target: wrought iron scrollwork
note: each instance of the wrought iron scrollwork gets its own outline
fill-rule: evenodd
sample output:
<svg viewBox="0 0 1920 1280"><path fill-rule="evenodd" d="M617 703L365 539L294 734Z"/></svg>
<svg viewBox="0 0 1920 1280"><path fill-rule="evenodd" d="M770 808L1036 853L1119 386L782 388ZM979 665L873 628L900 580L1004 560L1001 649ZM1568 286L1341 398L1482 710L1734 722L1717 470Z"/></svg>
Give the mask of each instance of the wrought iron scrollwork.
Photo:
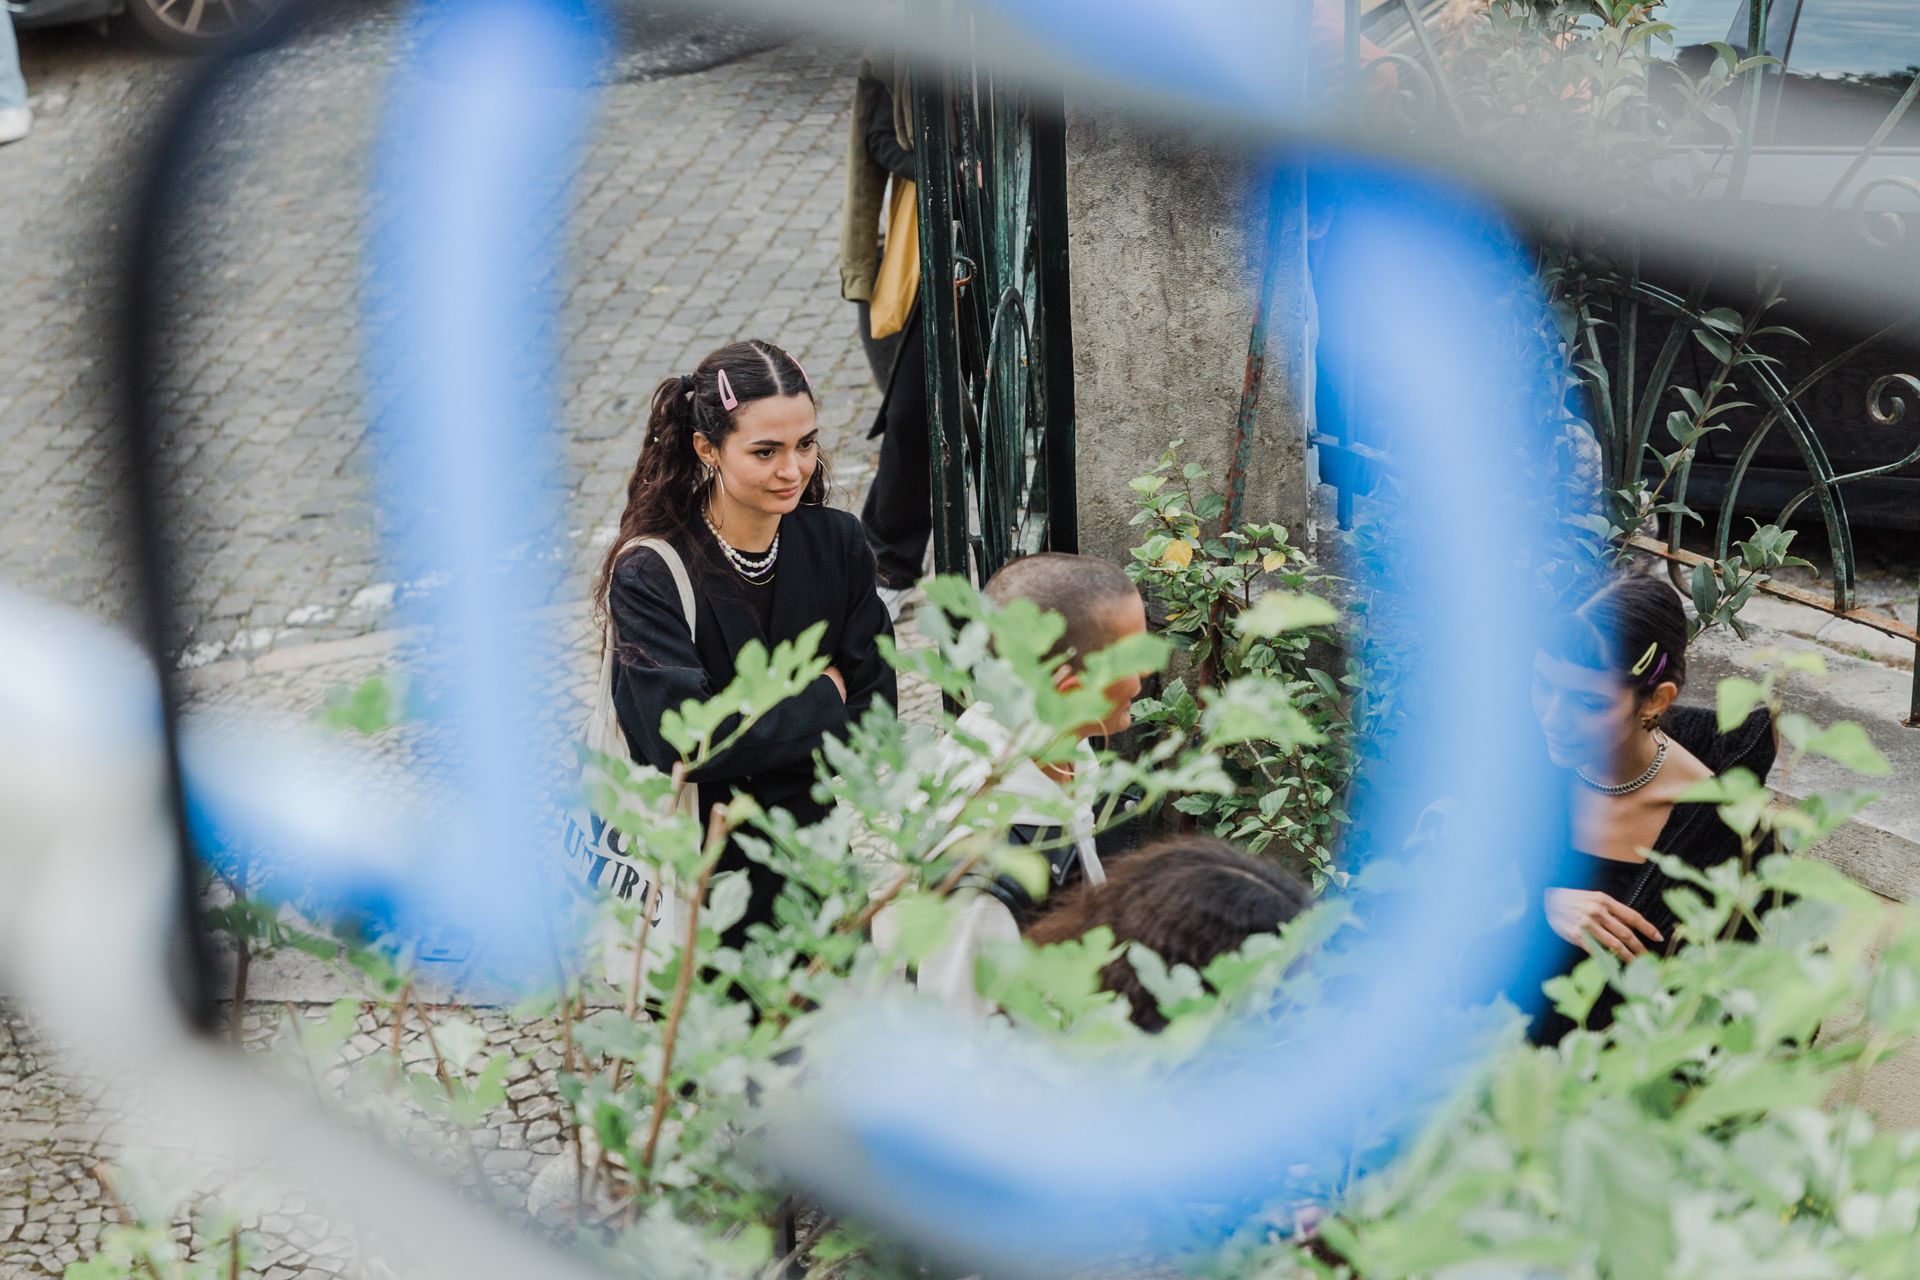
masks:
<svg viewBox="0 0 1920 1280"><path fill-rule="evenodd" d="M1904 175L1889 175L1875 179L1860 186L1853 196L1851 206L1859 232L1870 244L1880 248L1896 247L1904 243L1908 234L1907 219L1920 215L1920 181ZM1869 199L1874 193L1883 189L1901 191L1914 198L1917 208L1905 214L1890 210L1871 210L1866 207Z"/></svg>
<svg viewBox="0 0 1920 1280"><path fill-rule="evenodd" d="M1789 387L1775 363L1763 360L1742 362L1727 373L1736 397L1751 402L1760 412L1725 477L1714 534L1714 556L1725 559L1732 551L1735 515L1764 445L1776 425L1785 430L1810 483L1781 507L1773 523L1786 524L1809 500L1817 502L1833 562L1834 610L1844 612L1855 606L1856 567L1852 531L1841 489L1852 482L1893 473L1920 461L1920 443L1899 460L1846 473L1835 470L1819 431L1802 404L1811 391L1876 343L1920 320L1917 312L1845 348ZM1703 332L1712 335L1718 332L1699 305L1643 281L1598 277L1585 282L1586 290L1614 299L1614 326L1623 335L1637 333L1648 312L1673 326L1644 383L1633 385L1632 355L1616 350L1605 362L1612 370L1605 389L1611 400L1628 406L1628 414L1602 412L1595 416L1611 487L1625 487L1646 463L1648 436L1658 406L1671 388L1674 363L1680 348ZM1867 390L1865 412L1875 426L1894 426L1905 418L1907 394L1920 397L1920 376L1892 372L1876 379ZM1673 501L1686 503L1692 467L1688 463L1675 470ZM1677 527L1668 540L1678 541Z"/></svg>
<svg viewBox="0 0 1920 1280"><path fill-rule="evenodd" d="M1045 101L999 82L986 68L929 73L915 86L923 281L952 281L949 289L929 289L922 300L934 477L934 543L937 569L985 579L1008 560L1043 549L1070 550L1076 545L1071 335L1066 260L1064 112L1057 96Z"/></svg>

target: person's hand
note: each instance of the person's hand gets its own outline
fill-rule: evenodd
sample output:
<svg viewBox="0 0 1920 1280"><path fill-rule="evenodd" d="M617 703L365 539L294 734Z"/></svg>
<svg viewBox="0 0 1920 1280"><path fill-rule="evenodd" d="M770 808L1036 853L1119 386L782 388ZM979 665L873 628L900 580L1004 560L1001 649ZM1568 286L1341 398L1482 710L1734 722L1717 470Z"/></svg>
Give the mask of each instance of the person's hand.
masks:
<svg viewBox="0 0 1920 1280"><path fill-rule="evenodd" d="M836 666L830 665L825 670L824 674L832 681L844 704L848 697L845 678Z"/></svg>
<svg viewBox="0 0 1920 1280"><path fill-rule="evenodd" d="M1641 914L1604 893L1590 890L1549 889L1544 896L1549 925L1559 937L1594 954L1596 942L1624 962L1647 951L1641 936L1656 942L1665 942L1663 935Z"/></svg>

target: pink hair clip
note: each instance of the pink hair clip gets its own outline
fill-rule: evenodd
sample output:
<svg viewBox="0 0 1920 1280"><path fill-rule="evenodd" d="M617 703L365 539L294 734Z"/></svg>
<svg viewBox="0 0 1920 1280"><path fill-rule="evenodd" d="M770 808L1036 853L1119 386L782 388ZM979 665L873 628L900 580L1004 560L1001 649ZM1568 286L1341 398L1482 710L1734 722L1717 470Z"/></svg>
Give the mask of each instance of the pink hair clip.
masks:
<svg viewBox="0 0 1920 1280"><path fill-rule="evenodd" d="M717 386L723 408L730 412L738 408L739 403L724 369L720 369L717 374Z"/></svg>
<svg viewBox="0 0 1920 1280"><path fill-rule="evenodd" d="M810 395L818 396L809 375L797 356L788 351L788 357L805 382Z"/></svg>

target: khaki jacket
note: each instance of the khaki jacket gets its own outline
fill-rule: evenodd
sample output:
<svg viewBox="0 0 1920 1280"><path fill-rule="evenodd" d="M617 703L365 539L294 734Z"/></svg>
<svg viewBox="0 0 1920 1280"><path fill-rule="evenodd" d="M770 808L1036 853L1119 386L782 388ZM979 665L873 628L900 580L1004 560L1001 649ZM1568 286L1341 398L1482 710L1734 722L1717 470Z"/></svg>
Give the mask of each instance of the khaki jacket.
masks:
<svg viewBox="0 0 1920 1280"><path fill-rule="evenodd" d="M901 146L912 151L914 142L909 81L905 67L890 53L875 47L862 60L850 118L847 164L847 188L841 232L840 270L842 298L853 301L871 301L879 259L879 233L888 174L867 152L865 130L879 86L885 84L893 89L895 135Z"/></svg>

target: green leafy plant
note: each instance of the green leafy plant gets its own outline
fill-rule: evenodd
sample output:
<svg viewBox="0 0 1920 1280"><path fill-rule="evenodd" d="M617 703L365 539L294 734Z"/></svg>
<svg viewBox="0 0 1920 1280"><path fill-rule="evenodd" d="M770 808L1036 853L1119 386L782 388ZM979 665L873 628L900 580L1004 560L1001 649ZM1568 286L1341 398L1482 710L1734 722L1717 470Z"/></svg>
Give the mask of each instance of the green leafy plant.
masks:
<svg viewBox="0 0 1920 1280"><path fill-rule="evenodd" d="M1140 506L1132 522L1146 530L1128 568L1183 657L1183 673L1134 707L1136 720L1149 734L1200 737L1219 752L1234 784L1230 792L1200 792L1174 800L1172 807L1221 837L1281 857L1322 883L1342 879L1333 855L1354 758L1355 708L1366 717L1360 668L1350 661L1338 678L1324 669L1339 660L1338 610L1314 593L1334 580L1314 570L1281 525L1257 523L1210 533L1225 506L1204 466L1180 462L1175 441L1153 471L1131 482Z"/></svg>
<svg viewBox="0 0 1920 1280"><path fill-rule="evenodd" d="M1505 1049L1403 1159L1359 1184L1305 1235L1253 1245L1226 1268L1231 1274L1361 1276L1374 1280L1501 1269L1593 1277L1777 1275L1909 1276L1920 1257L1912 1230L1920 1202L1920 1149L1906 1135L1879 1126L1861 1104L1867 1072L1909 1043L1920 1026L1920 933L1906 911L1890 907L1805 852L1834 831L1865 798L1812 797L1787 805L1738 769L1697 789L1743 837L1750 856L1704 870L1655 854L1680 885L1667 894L1688 946L1623 965L1603 954L1547 986L1559 1010L1579 1022L1609 986L1623 998L1606 1028L1575 1030L1554 1047L1524 1044L1516 1022ZM1718 693L1722 724L1738 724L1755 705L1769 705L1781 722L1787 770L1804 754L1823 755L1875 774L1886 766L1855 725L1816 726L1781 707L1785 675L1818 662L1783 656L1760 679L1725 682ZM1787 851L1752 860L1767 832Z"/></svg>
<svg viewBox="0 0 1920 1280"><path fill-rule="evenodd" d="M1609 986L1622 996L1612 1022L1544 1048L1527 1045L1503 1007L1459 1009L1461 1044L1496 1043L1484 1068L1424 1132L1404 1133L1415 1098L1390 1099L1337 1164L1291 1175L1266 1216L1219 1256L1189 1261L1212 1275L1401 1277L1513 1267L1599 1277L1754 1274L1903 1276L1912 1272L1920 1146L1877 1127L1860 1105L1868 1073L1920 1029L1920 930L1807 853L1871 797L1851 794L1776 803L1756 779L1734 770L1699 791L1745 839L1749 857L1702 871L1664 858L1684 949L1622 966L1603 954L1549 987L1559 1010L1578 1021ZM809 1210L796 1213L784 1187L750 1155L763 1093L793 1084L821 1021L889 986L952 927L950 893L971 865L1020 871L999 782L1019 757L1054 757L1103 709L1087 690L1057 690L1048 663L1062 624L1025 607L994 608L961 582L935 581L921 623L928 644L890 657L965 707L980 699L1020 728L1005 747L966 740L947 711L936 725L905 724L881 707L825 752L819 786L834 812L811 828L737 800L703 827L675 813L683 778L818 669L808 642L744 662L734 685L675 719L683 759L674 771L607 769L596 798L646 856L672 868L695 915L684 936L633 907L602 903L616 965L597 955L513 1012L520 1025L558 1027L566 1050L557 1080L572 1151L555 1162L567 1186L553 1227L617 1268L670 1264L675 1275L904 1277L918 1273L866 1228ZM1340 973L1336 939L1349 918L1335 901L1195 972L1096 931L1059 947L1014 946L982 956L975 987L1006 1013L979 1033L1064 1039L1137 1072L1160 1070L1207 1046L1227 1018L1282 1043ZM374 1019L392 1049L360 1060L340 1090L388 1133L484 1124L522 1064L492 1047L466 1012L419 1008L405 950L326 934L280 908L223 906L237 927L327 959L359 985L356 994L290 1025L284 1061L317 1090L338 1078L341 1047ZM1283 663L1238 674L1202 704L1191 733L1170 725L1137 761L1107 757L1071 797L1111 822L1118 794L1142 785L1156 801L1228 795L1236 785L1232 755L1286 707ZM1818 660L1784 655L1752 677L1723 684L1717 707L1724 725L1765 704L1780 723L1785 773L1812 754L1873 774L1887 767L1857 726L1817 724L1784 710L1784 682ZM75 1275L84 1280L199 1280L245 1264L246 1235L231 1223L202 1258L182 1258L155 1233L173 1210L139 1205ZM1212 639L1220 658L1325 618L1296 594L1252 592ZM729 834L786 881L772 921L731 946L724 937L746 907L744 878L715 868ZM1131 965L1170 1023L1159 1037L1141 1034L1099 977L1114 962ZM1088 686L1165 661L1163 646L1139 640L1087 659ZM895 912L898 939L883 952L868 930L880 910ZM962 783L943 735L976 758ZM427 1060L399 1051L409 1026L426 1039ZM1784 852L1757 857L1768 834Z"/></svg>

